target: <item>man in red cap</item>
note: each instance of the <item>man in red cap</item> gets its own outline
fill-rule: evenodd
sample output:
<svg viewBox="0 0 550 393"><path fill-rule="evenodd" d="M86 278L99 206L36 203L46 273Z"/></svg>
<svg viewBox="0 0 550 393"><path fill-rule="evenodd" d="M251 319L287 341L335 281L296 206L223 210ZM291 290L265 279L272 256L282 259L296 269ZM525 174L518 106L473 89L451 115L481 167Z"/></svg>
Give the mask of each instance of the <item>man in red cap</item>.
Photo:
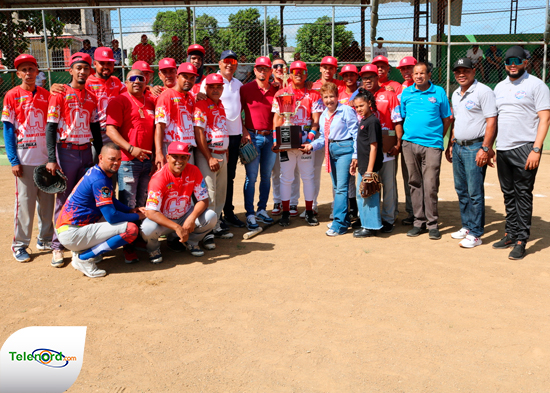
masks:
<svg viewBox="0 0 550 393"><path fill-rule="evenodd" d="M387 90L395 91L396 95L400 95L402 90L400 82L393 81L388 79L388 75L390 70L390 66L387 57L380 55L374 58L372 62L378 69L379 84Z"/></svg>
<svg viewBox="0 0 550 393"><path fill-rule="evenodd" d="M200 91L200 83L207 77L204 74L204 62L205 50L202 46L197 44L193 44L188 47L187 52L187 61L195 66L197 70L197 76L195 80L195 84L191 92L195 98Z"/></svg>
<svg viewBox="0 0 550 393"><path fill-rule="evenodd" d="M162 235L168 235L168 247L175 252L181 252L187 248L193 256L200 256L205 255L198 245L205 235L213 229L216 224L216 215L212 210L208 209L209 201L208 189L201 173L197 167L189 163L190 156L189 145L183 142L176 141L169 145L167 153L167 164L153 175L149 184L145 213L146 217L141 226L141 233L147 244L146 248L149 253L150 262L156 264L163 261L158 238ZM193 205L192 198L196 200Z"/></svg>
<svg viewBox="0 0 550 393"><path fill-rule="evenodd" d="M339 93L338 98L339 102L346 105L351 106L350 97L355 93L358 88L357 82L359 77L359 73L356 66L351 64L348 64L341 69L340 75L345 85L345 89L339 89Z"/></svg>
<svg viewBox="0 0 550 393"><path fill-rule="evenodd" d="M33 174L35 167L45 164L48 160L45 133L49 94L47 90L36 86L36 78L38 74L38 65L36 60L32 55L22 54L15 59L14 65L17 70L17 75L22 81L21 85L14 88L6 93L3 103L2 118L6 151L16 183L15 228L12 246L12 252L15 259L20 262L25 262L31 260L26 247L30 245L35 209L37 205L40 231L37 240L37 250L48 250L53 236L53 215L55 196L41 191L37 188L33 180Z"/></svg>
<svg viewBox="0 0 550 393"><path fill-rule="evenodd" d="M132 53L132 58L134 62L139 61L145 61L150 65L154 63L155 57L155 51L152 45L148 43L148 39L146 34L141 35L141 40L140 44L136 45Z"/></svg>
<svg viewBox="0 0 550 393"><path fill-rule="evenodd" d="M56 222L65 202L75 186L87 169L93 165L92 148L92 141L97 152L101 151L102 142L100 125L97 110L97 99L85 88L86 82L91 72L92 58L87 54L78 52L71 56L69 72L72 78L70 83L65 86L65 91L51 96L49 100L46 135L48 151L48 171L55 175L56 170L61 169L67 178L67 188L65 192L57 194L55 209L55 218ZM60 268L63 264L63 247L60 243L56 233L53 238L52 245L53 253L52 266Z"/></svg>
<svg viewBox="0 0 550 393"><path fill-rule="evenodd" d="M302 126L302 143L311 142L319 130L319 118L322 111L319 103L320 97L316 91L307 89L304 84L307 77L307 65L301 61L296 61L291 64L290 71L293 84L276 92L273 102L272 111L274 115L273 126L277 127L283 124L284 119L280 112L277 97L285 92L295 94L296 102L299 106L291 118L292 125ZM308 224L313 226L319 224L313 213L313 202L315 190L314 177L314 160L312 154L304 153L297 149L292 149L281 152L281 195L283 211L280 223L281 227L290 225L290 207L291 185L294 180L295 166L299 167L302 180L306 207L305 219ZM276 147L276 141L274 137L274 147Z"/></svg>
<svg viewBox="0 0 550 393"><path fill-rule="evenodd" d="M401 59L397 68L400 71L404 81L401 86L402 86L402 90L413 85L414 81L412 76L414 67L417 64L417 60L411 56L407 56ZM400 99L401 94L398 94L398 98Z"/></svg>
<svg viewBox="0 0 550 393"><path fill-rule="evenodd" d="M171 58L164 58L159 61L159 69L158 73L159 79L163 82L163 86L152 86L154 87L147 86L146 91L151 94L147 94L156 101L160 95L167 89L176 87L177 81L177 68L176 61Z"/></svg>
<svg viewBox="0 0 550 393"><path fill-rule="evenodd" d="M172 36L172 45L168 46L165 52L165 57L174 59L176 63L180 64L184 62L185 55L184 50L178 37L179 36Z"/></svg>
<svg viewBox="0 0 550 393"><path fill-rule="evenodd" d="M185 142L191 146L190 156L190 162L194 163L194 158L192 149L196 146L195 135L193 125L194 100L190 92L194 84L194 81L197 74L196 69L191 63L182 63L178 69L177 83L174 88L165 90L159 97L156 103L155 112L155 165L157 170L161 168L166 162L165 157L168 145L172 142L177 141Z"/></svg>

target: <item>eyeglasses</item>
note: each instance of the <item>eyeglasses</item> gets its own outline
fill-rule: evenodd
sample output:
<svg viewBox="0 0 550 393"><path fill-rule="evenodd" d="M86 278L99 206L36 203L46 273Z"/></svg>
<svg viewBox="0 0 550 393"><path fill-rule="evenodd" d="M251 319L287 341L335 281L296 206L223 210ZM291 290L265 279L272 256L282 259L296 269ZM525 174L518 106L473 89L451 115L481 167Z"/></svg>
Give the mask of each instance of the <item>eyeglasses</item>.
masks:
<svg viewBox="0 0 550 393"><path fill-rule="evenodd" d="M145 77L141 75L133 75L128 78L129 83L130 82L145 82Z"/></svg>
<svg viewBox="0 0 550 393"><path fill-rule="evenodd" d="M258 72L269 72L270 70L270 68L269 67L261 66L257 66L255 67Z"/></svg>
<svg viewBox="0 0 550 393"><path fill-rule="evenodd" d="M238 64L238 61L236 59L231 58L227 58L223 59L223 61L225 64L230 64L234 65Z"/></svg>
<svg viewBox="0 0 550 393"><path fill-rule="evenodd" d="M505 65L509 66L514 65L519 65L523 64L523 60L517 57L512 57L505 60Z"/></svg>
<svg viewBox="0 0 550 393"><path fill-rule="evenodd" d="M283 69L284 68L284 64L276 64L271 67L275 70L279 69Z"/></svg>

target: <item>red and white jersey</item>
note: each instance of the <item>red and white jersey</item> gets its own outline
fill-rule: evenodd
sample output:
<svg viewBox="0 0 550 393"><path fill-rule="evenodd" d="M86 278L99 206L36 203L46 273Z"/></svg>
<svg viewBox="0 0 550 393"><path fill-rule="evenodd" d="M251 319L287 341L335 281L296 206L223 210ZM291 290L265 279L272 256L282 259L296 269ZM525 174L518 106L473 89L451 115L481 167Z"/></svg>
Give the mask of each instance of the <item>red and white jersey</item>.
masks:
<svg viewBox="0 0 550 393"><path fill-rule="evenodd" d="M3 103L2 118L2 122L9 122L13 124L15 129L17 146L17 153L21 164L33 166L41 165L47 162L48 157L47 152L45 132L46 126L46 118L48 107L49 92L41 87L37 87L35 94L17 86L6 93Z"/></svg>
<svg viewBox="0 0 550 393"><path fill-rule="evenodd" d="M58 123L57 137L57 141L80 145L90 143L92 138L90 123L94 123L99 121L97 111L97 101L95 97L85 89L79 90L66 85L65 92L61 94L51 95L49 101L49 106L47 116L47 123Z"/></svg>
<svg viewBox="0 0 550 393"><path fill-rule="evenodd" d="M393 88L396 95L400 95L402 90L402 87L400 83L395 81L389 80L388 80L384 82L379 82L379 85L385 88L387 86L389 86Z"/></svg>
<svg viewBox="0 0 550 393"><path fill-rule="evenodd" d="M402 118L400 112L400 104L395 93L392 91L387 91L382 87L374 94L376 101L377 110L375 113L381 124L382 130L395 130L395 123L402 121Z"/></svg>
<svg viewBox="0 0 550 393"><path fill-rule="evenodd" d="M195 84L191 90L190 92L193 97L193 98L196 102L196 97L197 95L200 91L202 82L206 77L207 76L203 75L199 82L200 83L195 83Z"/></svg>
<svg viewBox="0 0 550 393"><path fill-rule="evenodd" d="M86 89L96 98L98 109L97 107L98 116L102 132L103 141L106 142L110 141L106 134L106 119L107 117L106 112L109 101L127 90L125 85L117 78L112 76L106 80L99 78L94 75L90 75L86 82Z"/></svg>
<svg viewBox="0 0 550 393"><path fill-rule="evenodd" d="M194 100L190 93L181 93L173 89L166 89L158 98L156 102L155 115L155 124L162 123L166 124L163 142L168 143L175 141L179 141L191 144L196 147L193 121L194 105Z"/></svg>
<svg viewBox="0 0 550 393"><path fill-rule="evenodd" d="M334 83L338 87L338 91L340 92L347 87L344 81L342 80L332 79L334 80L328 81ZM322 86L325 82L324 80L320 79L319 79L313 83L312 88L314 90L319 91Z"/></svg>
<svg viewBox="0 0 550 393"><path fill-rule="evenodd" d="M198 202L209 198L207 186L199 169L195 165L187 164L182 172L181 176L176 177L170 170L169 165L165 165L153 175L149 183L148 190L148 197L146 203L146 209L158 211L168 218L173 220L178 219L185 215L193 206L191 198L193 194Z"/></svg>
<svg viewBox="0 0 550 393"><path fill-rule="evenodd" d="M210 99L198 101L195 105L194 118L194 125L203 128L205 133L207 143L209 148L216 150L227 150L229 143L229 136L227 128L225 110L220 99L217 105Z"/></svg>
<svg viewBox="0 0 550 393"><path fill-rule="evenodd" d="M355 93L346 93L345 88L343 91L339 92L338 98L338 102L345 105L352 106L350 100L351 96Z"/></svg>
<svg viewBox="0 0 550 393"><path fill-rule="evenodd" d="M279 90L275 95L272 106L272 112L280 114L277 97L286 92L295 94L295 97L297 108L294 115L290 117L292 124L302 126L310 126L312 122L312 113L321 113L323 109L320 104L320 94L314 90L302 89L294 89L291 85L286 88Z"/></svg>

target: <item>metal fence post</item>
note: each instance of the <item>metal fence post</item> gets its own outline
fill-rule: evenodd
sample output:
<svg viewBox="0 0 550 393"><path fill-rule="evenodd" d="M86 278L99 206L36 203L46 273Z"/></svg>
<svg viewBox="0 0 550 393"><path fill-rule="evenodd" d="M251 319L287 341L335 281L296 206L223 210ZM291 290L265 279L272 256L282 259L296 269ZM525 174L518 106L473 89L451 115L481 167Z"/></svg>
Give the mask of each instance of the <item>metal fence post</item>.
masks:
<svg viewBox="0 0 550 393"><path fill-rule="evenodd" d="M447 0L448 10L448 21L447 44L447 57L446 88L447 96L450 97L450 86L451 54L451 0Z"/></svg>
<svg viewBox="0 0 550 393"><path fill-rule="evenodd" d="M196 16L195 11L196 13L196 7L193 7L193 44L196 44Z"/></svg>
<svg viewBox="0 0 550 393"><path fill-rule="evenodd" d="M48 41L46 25L45 12L46 11L42 10L42 15L44 35L44 42L46 59L48 74L49 86L51 86L51 70L49 56Z"/></svg>
<svg viewBox="0 0 550 393"><path fill-rule="evenodd" d="M267 6L264 6L264 53L261 55L265 56L268 56L267 29Z"/></svg>
<svg viewBox="0 0 550 393"><path fill-rule="evenodd" d="M121 16L120 7L117 8L118 13L119 29L120 43L121 57L122 75L122 79L124 82L125 78L125 67L124 49L123 40L122 29Z"/></svg>
<svg viewBox="0 0 550 393"><path fill-rule="evenodd" d="M335 37L335 8L333 5L332 10L332 31L331 35L332 37L331 50L331 54L334 58Z"/></svg>
<svg viewBox="0 0 550 393"><path fill-rule="evenodd" d="M550 15L549 6L550 0L547 0L546 5L546 21L544 37L543 36L544 44L543 66L542 75L542 80L546 83L547 70L548 52L548 43L549 39L548 35L550 34Z"/></svg>

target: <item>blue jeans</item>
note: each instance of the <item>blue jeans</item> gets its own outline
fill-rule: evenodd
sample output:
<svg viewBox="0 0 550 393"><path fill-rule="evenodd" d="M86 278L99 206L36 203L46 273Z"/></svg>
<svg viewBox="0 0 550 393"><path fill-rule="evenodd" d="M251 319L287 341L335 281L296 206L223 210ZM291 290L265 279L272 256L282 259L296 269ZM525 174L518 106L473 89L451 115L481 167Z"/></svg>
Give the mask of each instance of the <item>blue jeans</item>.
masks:
<svg viewBox="0 0 550 393"><path fill-rule="evenodd" d="M118 171L118 179L119 201L132 208L139 207L144 207L146 202L148 185L150 180L150 175L152 164L150 160L144 160L143 162L137 159L130 161L122 161L121 165Z"/></svg>
<svg viewBox="0 0 550 393"><path fill-rule="evenodd" d="M246 216L255 215L254 206L254 199L256 184L256 179L260 171L260 177L258 211L266 209L271 187L271 175L277 154L271 150L273 143L273 134L266 136L260 135L250 132L250 137L259 155L254 160L245 166L246 173L246 177L243 189L244 193Z"/></svg>
<svg viewBox="0 0 550 393"><path fill-rule="evenodd" d="M382 228L382 224L380 208L380 192L377 193L367 198L363 198L360 193L360 187L363 174L358 173L356 186L357 190L357 201L359 214L362 228L373 230L378 230Z"/></svg>
<svg viewBox="0 0 550 393"><path fill-rule="evenodd" d="M332 183L335 191L334 197L333 216L334 218L331 227L332 230L340 234L346 233L350 223L348 215L348 196L349 180L351 176L349 172L353 153L353 139L343 141L330 143L329 147Z"/></svg>
<svg viewBox="0 0 550 393"><path fill-rule="evenodd" d="M476 165L475 158L483 143L484 142L478 142L469 146L462 146L454 143L452 152L453 160L453 168L455 189L458 196L462 223L462 227L470 230L470 234L476 237L480 237L484 233L485 217L484 182L487 166L480 167Z"/></svg>

